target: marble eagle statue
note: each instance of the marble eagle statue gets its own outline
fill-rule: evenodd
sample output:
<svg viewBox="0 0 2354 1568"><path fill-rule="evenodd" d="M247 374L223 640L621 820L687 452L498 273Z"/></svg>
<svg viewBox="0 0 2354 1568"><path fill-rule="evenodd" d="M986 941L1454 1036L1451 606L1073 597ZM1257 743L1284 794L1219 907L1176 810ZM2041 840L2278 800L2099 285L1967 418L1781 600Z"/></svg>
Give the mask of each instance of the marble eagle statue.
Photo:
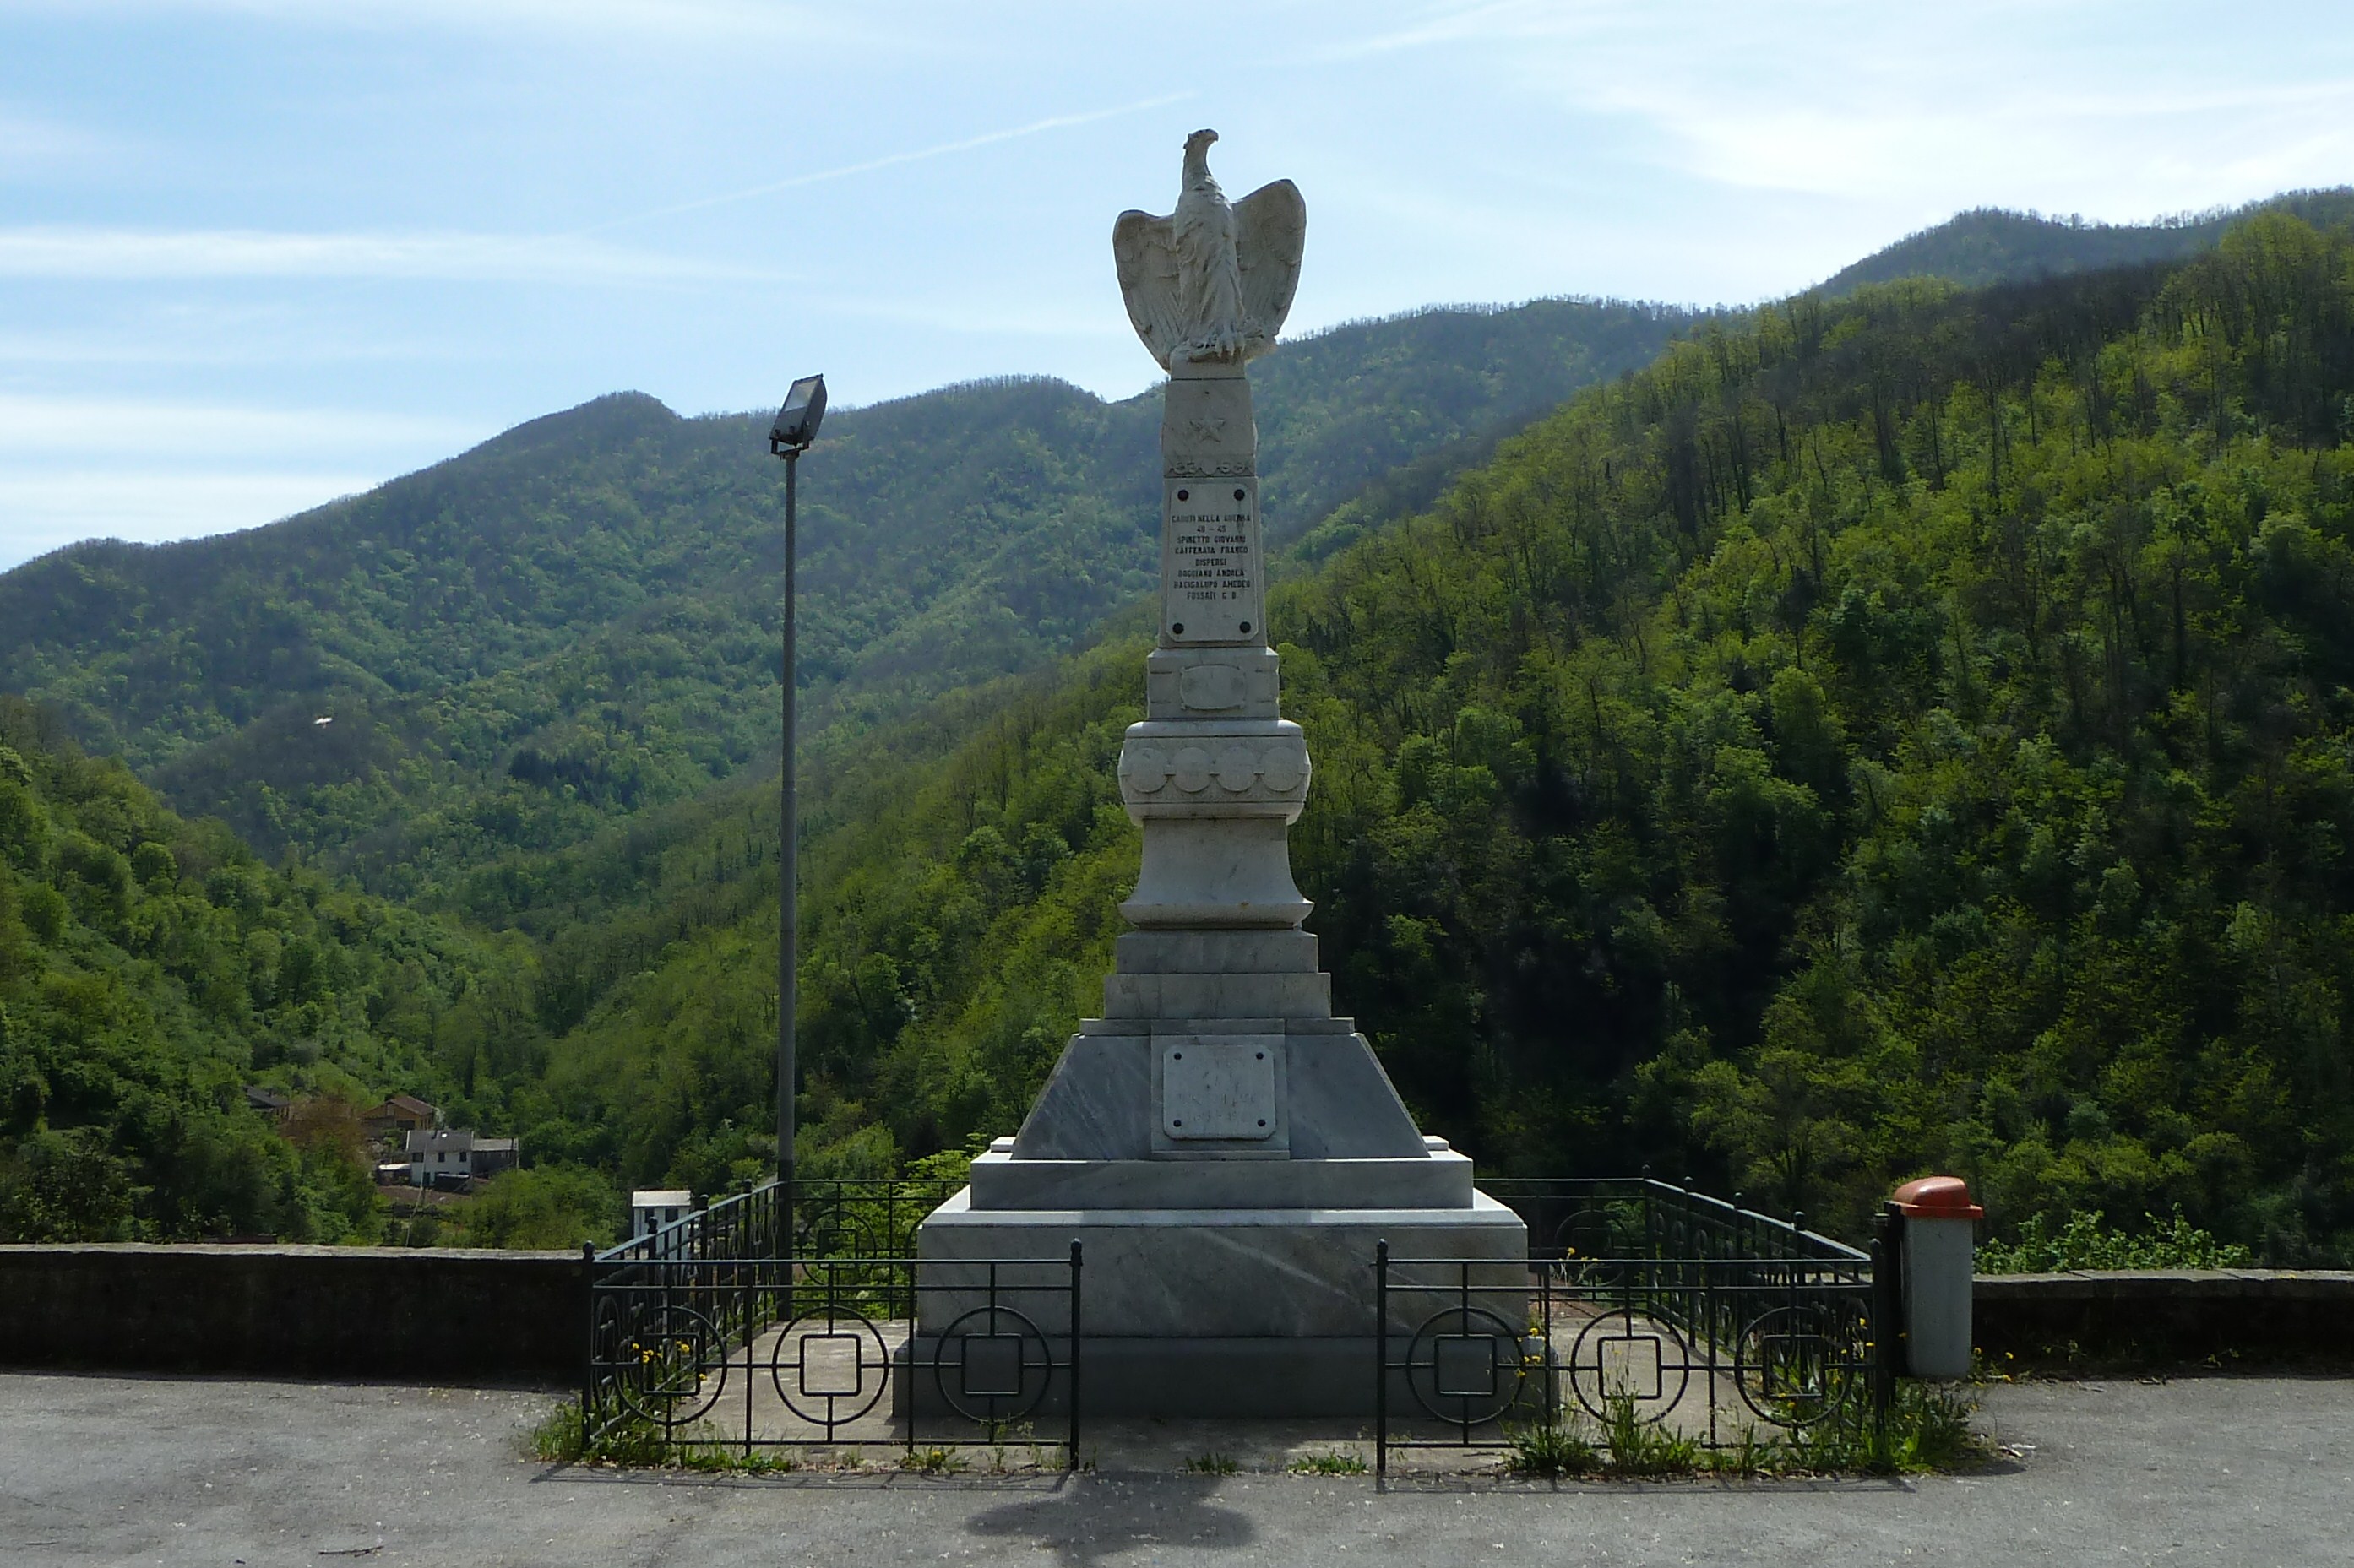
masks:
<svg viewBox="0 0 2354 1568"><path fill-rule="evenodd" d="M1189 135L1184 149L1182 187L1174 213L1164 217L1129 209L1117 218L1112 238L1118 273L1131 323L1164 370L1189 362L1246 362L1271 349L1295 294L1306 226L1305 202L1291 180L1276 180L1231 205L1208 169L1207 148L1219 138L1206 128Z"/></svg>

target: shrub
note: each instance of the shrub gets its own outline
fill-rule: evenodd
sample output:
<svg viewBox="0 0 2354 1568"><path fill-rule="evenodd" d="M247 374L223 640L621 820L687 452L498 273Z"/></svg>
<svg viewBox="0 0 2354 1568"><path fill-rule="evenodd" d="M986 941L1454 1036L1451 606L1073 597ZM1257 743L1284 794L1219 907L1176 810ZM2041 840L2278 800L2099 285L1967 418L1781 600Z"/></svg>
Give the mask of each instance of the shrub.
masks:
<svg viewBox="0 0 2354 1568"><path fill-rule="evenodd" d="M2245 1267L2253 1262L2253 1254L2245 1245L2219 1242L2212 1234L2190 1224L2178 1205L2168 1221L2145 1213L2145 1229L2137 1234L2105 1227L2103 1211L2081 1211L2072 1214L2055 1233L2041 1213L2031 1217L2021 1225L2015 1243L1989 1242L1977 1249L1976 1268L1982 1273L2005 1274L2067 1271Z"/></svg>

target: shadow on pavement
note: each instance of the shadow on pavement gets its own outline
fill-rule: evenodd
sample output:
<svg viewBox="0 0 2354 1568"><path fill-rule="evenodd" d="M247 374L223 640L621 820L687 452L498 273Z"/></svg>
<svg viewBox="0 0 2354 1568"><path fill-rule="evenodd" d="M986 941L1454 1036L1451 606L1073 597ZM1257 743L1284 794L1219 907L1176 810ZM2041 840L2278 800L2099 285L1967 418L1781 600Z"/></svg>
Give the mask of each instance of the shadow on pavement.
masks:
<svg viewBox="0 0 2354 1568"><path fill-rule="evenodd" d="M1213 1500L1221 1480L1211 1477L1155 1478L1142 1485L1098 1481L1074 1488L1064 1496L1005 1504L967 1520L966 1531L986 1541L1027 1544L1055 1552L1056 1562L1069 1568L1090 1568L1142 1543L1193 1549L1235 1550L1254 1542L1257 1531L1246 1517Z"/></svg>

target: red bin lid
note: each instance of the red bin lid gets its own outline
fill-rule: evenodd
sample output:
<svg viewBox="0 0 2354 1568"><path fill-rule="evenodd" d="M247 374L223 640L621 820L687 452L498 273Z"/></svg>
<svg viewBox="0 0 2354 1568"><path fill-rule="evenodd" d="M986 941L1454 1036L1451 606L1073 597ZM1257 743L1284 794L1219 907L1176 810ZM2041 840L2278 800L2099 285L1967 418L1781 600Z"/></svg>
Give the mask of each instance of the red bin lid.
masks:
<svg viewBox="0 0 2354 1568"><path fill-rule="evenodd" d="M1984 1217L1984 1209L1973 1202L1965 1179L1948 1175L1932 1175L1903 1183L1893 1195L1902 1213L1908 1218L1931 1219L1977 1219Z"/></svg>

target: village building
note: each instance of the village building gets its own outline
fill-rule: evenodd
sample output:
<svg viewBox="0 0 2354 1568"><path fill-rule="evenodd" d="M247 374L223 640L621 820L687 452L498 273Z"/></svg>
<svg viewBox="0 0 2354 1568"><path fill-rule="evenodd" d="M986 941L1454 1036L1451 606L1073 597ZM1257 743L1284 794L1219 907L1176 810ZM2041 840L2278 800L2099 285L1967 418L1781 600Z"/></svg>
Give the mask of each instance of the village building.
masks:
<svg viewBox="0 0 2354 1568"><path fill-rule="evenodd" d="M404 1140L408 1181L414 1186L456 1186L514 1168L519 1160L519 1139L512 1137L485 1137L470 1128L426 1128L407 1132Z"/></svg>

